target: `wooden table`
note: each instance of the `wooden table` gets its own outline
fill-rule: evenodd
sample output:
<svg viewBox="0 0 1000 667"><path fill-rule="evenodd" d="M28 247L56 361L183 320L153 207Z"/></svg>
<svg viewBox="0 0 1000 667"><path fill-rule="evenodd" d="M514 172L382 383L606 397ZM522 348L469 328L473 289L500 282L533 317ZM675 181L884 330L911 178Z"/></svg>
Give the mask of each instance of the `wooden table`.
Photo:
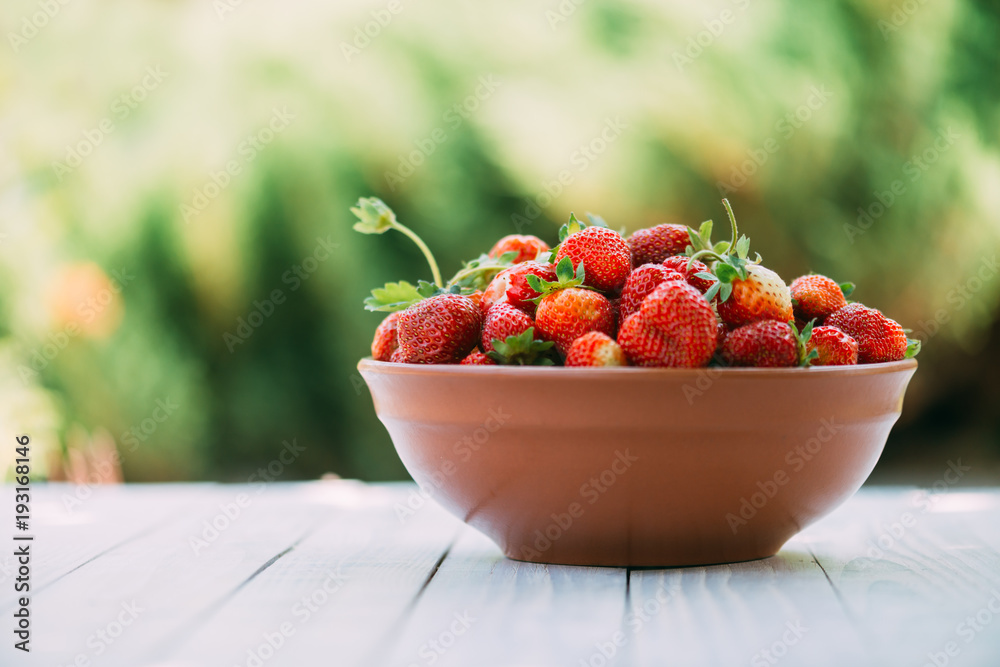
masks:
<svg viewBox="0 0 1000 667"><path fill-rule="evenodd" d="M636 570L532 565L504 559L493 544L417 494L413 485L367 485L346 480L309 483L246 486L181 485L101 487L36 486L32 503L32 652L28 656L12 648L15 564L8 547L0 552L0 603L4 626L0 665L255 666L451 665L586 666L615 665L945 665L998 667L1000 656L1000 490L925 491L868 487L835 513L793 539L777 557L749 563L705 567ZM5 487L4 502L13 508L13 489Z"/></svg>

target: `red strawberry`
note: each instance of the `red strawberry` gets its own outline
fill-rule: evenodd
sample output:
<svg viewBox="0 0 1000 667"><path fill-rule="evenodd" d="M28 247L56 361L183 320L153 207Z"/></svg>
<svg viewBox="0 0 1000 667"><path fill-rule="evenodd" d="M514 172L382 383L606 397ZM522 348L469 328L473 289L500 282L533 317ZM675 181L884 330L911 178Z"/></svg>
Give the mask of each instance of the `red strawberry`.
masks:
<svg viewBox="0 0 1000 667"><path fill-rule="evenodd" d="M535 259L538 254L550 251L549 246L542 240L537 237L529 235L509 235L500 239L488 253L489 257L498 258L508 252L518 252L517 256L512 260L516 264Z"/></svg>
<svg viewBox="0 0 1000 667"><path fill-rule="evenodd" d="M697 289L703 294L713 285L715 281L699 277L695 274L708 272L708 267L702 262L698 260L691 261L690 257L683 255L676 255L667 258L661 263L666 267L680 273L686 277L687 282ZM691 268L687 269L690 262Z"/></svg>
<svg viewBox="0 0 1000 667"><path fill-rule="evenodd" d="M790 325L784 322L772 320L761 320L738 328L729 333L724 341L722 355L729 364L735 366L780 367L797 366L800 362L800 357L798 340Z"/></svg>
<svg viewBox="0 0 1000 667"><path fill-rule="evenodd" d="M787 322L793 319L791 296L788 288L777 273L760 265L750 264L745 267L747 275L746 279L737 278L732 280L732 292L728 299L719 303L717 307L720 317L731 327L739 327L760 320L776 320L782 322Z"/></svg>
<svg viewBox="0 0 1000 667"><path fill-rule="evenodd" d="M378 326L375 332L371 348L372 359L379 361L390 361L393 354L398 347L397 328L397 324L400 314L399 312L393 312L386 317Z"/></svg>
<svg viewBox="0 0 1000 667"><path fill-rule="evenodd" d="M419 301L400 313L397 327L399 348L406 363L420 363L437 364L458 363L478 344L482 322L480 310L472 299L458 294L442 294Z"/></svg>
<svg viewBox="0 0 1000 667"><path fill-rule="evenodd" d="M795 316L799 321L807 322L815 319L821 323L831 314L847 305L844 292L839 284L827 277L815 273L797 278L790 284L790 295L795 300L794 309Z"/></svg>
<svg viewBox="0 0 1000 667"><path fill-rule="evenodd" d="M583 335L576 339L570 348L565 361L565 366L627 366L627 359L622 349L612 338L605 334L597 331L593 331Z"/></svg>
<svg viewBox="0 0 1000 667"><path fill-rule="evenodd" d="M519 309L508 303L497 303L490 309L484 321L480 347L483 352L489 352L494 350L492 340L497 339L504 341L509 336L518 336L535 324L531 317Z"/></svg>
<svg viewBox="0 0 1000 667"><path fill-rule="evenodd" d="M393 352L389 361L393 363L406 363L402 350L398 348Z"/></svg>
<svg viewBox="0 0 1000 667"><path fill-rule="evenodd" d="M594 291L575 287L554 290L542 298L536 312L536 329L543 339L554 342L557 350L563 355L567 354L574 341L585 333L592 331L599 331L609 335L613 333L614 317L609 299Z"/></svg>
<svg viewBox="0 0 1000 667"><path fill-rule="evenodd" d="M484 317L493 304L503 302L508 302L524 311L530 315L534 314L536 306L532 300L538 297L539 293L531 288L526 279L526 275L534 275L546 281L556 281L555 267L551 264L532 261L527 261L499 273L488 286L482 298L482 305Z"/></svg>
<svg viewBox="0 0 1000 667"><path fill-rule="evenodd" d="M836 311L826 318L826 325L839 329L854 338L858 345L858 358L860 363L877 363L895 361L906 358L908 351L908 340L902 327L895 321L884 316L881 312L858 303L852 303Z"/></svg>
<svg viewBox="0 0 1000 667"><path fill-rule="evenodd" d="M607 227L591 226L569 235L560 245L555 259L557 263L567 257L571 259L574 270L582 263L585 268L586 275L584 284L602 291L616 292L624 285L632 269L632 258L629 245L621 235Z"/></svg>
<svg viewBox="0 0 1000 667"><path fill-rule="evenodd" d="M638 310L643 300L658 286L666 280L683 280L682 274L668 269L661 264L650 264L642 265L633 270L629 276L621 292L618 310L618 315L621 321Z"/></svg>
<svg viewBox="0 0 1000 667"><path fill-rule="evenodd" d="M663 224L650 228L637 230L629 237L628 241L632 254L633 265L638 266L648 263L660 263L670 256L684 253L686 248L690 243L688 229L685 225L667 224Z"/></svg>
<svg viewBox="0 0 1000 667"><path fill-rule="evenodd" d="M807 351L810 352L815 349L818 355L812 361L812 365L853 365L858 363L858 343L851 336L832 326L819 326L812 329L811 337L807 344Z"/></svg>
<svg viewBox="0 0 1000 667"><path fill-rule="evenodd" d="M717 342L717 327L715 315L710 305L696 289L681 280L667 280L659 285L643 302L638 312L634 313L623 322L618 335L618 342L632 363L641 366L695 367L706 365L716 350Z"/></svg>
<svg viewBox="0 0 1000 667"><path fill-rule="evenodd" d="M723 321L717 321L717 343L716 352L721 354L721 350L725 341L725 340L729 333L729 328Z"/></svg>
<svg viewBox="0 0 1000 667"><path fill-rule="evenodd" d="M489 356L477 350L471 353L460 362L460 365L496 365L496 362L492 360Z"/></svg>

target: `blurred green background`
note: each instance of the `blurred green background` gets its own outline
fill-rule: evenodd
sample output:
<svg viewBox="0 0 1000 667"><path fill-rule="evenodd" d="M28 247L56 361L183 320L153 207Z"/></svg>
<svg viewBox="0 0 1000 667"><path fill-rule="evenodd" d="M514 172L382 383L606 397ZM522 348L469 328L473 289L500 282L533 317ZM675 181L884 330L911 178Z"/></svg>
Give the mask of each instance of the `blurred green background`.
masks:
<svg viewBox="0 0 1000 667"><path fill-rule="evenodd" d="M40 473L63 478L93 452L116 451L126 480L245 479L292 444L294 462L281 466L282 479L314 478L326 472L376 481L406 476L355 369L380 318L360 308L369 289L388 280L428 278L423 258L402 235L364 236L353 232L348 208L360 196L379 195L433 247L447 274L507 233L533 233L551 242L570 211L593 211L628 231L662 222L723 221L720 197L727 194L755 248L787 281L810 270L858 283L857 298L911 327L926 343L903 413L873 480L933 483L955 459L972 468L963 481L1000 479L1000 340L997 254L1000 239L1000 4L987 0L935 3L862 0L814 5L785 0L690 3L588 0L488 3L347 0L287 4L276 0L14 1L0 8L6 50L0 61L0 435L8 445L19 431L33 434ZM3 446L0 466L9 466L13 447Z"/></svg>

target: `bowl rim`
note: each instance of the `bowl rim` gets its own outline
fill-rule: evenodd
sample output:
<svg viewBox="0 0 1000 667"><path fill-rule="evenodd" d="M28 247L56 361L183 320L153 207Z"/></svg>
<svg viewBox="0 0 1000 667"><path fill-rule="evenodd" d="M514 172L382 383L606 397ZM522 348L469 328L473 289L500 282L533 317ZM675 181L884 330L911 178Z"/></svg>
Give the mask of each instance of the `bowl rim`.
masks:
<svg viewBox="0 0 1000 667"><path fill-rule="evenodd" d="M445 377L469 377L477 375L521 377L535 379L545 377L602 377L607 379L628 377L637 378L641 377L671 379L702 376L708 374L718 377L750 378L759 377L796 377L863 376L893 373L916 369L919 363L914 358L891 362L836 366L784 367L777 368L741 367L656 368L636 367L564 367L468 365L452 364L410 364L376 361L369 356L361 359L357 365L358 370L382 374L401 375L431 375Z"/></svg>

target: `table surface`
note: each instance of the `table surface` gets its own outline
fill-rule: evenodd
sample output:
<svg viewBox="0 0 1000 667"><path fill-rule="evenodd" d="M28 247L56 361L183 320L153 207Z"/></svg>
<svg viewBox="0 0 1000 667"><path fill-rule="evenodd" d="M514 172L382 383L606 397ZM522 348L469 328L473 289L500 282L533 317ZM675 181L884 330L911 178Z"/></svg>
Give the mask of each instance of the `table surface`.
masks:
<svg viewBox="0 0 1000 667"><path fill-rule="evenodd" d="M15 564L9 549L0 552L0 609L4 620L0 665L246 666L461 665L575 666L632 665L921 665L999 666L1000 656L1000 490L955 489L939 492L887 487L866 488L838 510L791 540L777 557L742 564L666 569L592 568L527 564L503 558L497 547L404 484L375 485L339 480L296 484L214 485L37 486L32 497L32 652L28 656L12 648ZM3 492L13 508L13 488Z"/></svg>

